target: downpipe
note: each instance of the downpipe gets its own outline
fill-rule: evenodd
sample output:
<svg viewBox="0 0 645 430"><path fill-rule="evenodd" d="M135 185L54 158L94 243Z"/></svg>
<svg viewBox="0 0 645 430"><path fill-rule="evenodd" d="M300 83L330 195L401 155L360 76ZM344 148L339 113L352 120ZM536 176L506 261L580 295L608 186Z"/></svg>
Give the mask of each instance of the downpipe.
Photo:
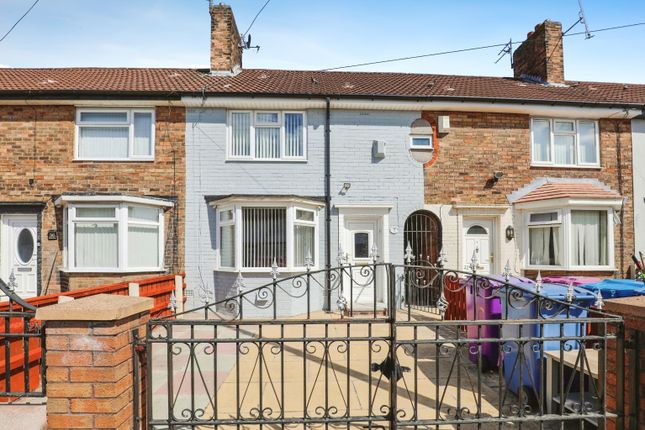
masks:
<svg viewBox="0 0 645 430"><path fill-rule="evenodd" d="M325 283L325 290L323 310L327 312L331 311L331 230L331 162L330 139L330 97L325 97L325 116L324 139L324 177L325 199L325 266L326 270Z"/></svg>

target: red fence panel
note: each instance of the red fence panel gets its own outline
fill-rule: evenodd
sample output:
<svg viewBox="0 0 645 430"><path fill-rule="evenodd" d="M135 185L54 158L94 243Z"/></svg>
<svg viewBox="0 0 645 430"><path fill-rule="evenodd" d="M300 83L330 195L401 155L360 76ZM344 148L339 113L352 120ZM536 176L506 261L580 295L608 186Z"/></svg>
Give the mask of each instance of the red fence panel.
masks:
<svg viewBox="0 0 645 430"><path fill-rule="evenodd" d="M22 308L14 303L10 310L9 302L0 302L0 369L0 391L8 391L6 387L10 386L12 392L21 391L29 392L40 385L40 379L42 360L42 352L39 337L12 337L17 334L22 335L33 329L34 324L40 325L40 322L32 318L29 322L31 329L24 327L24 317L11 317L9 312L23 312ZM60 296L71 297L75 299L100 294L129 295L129 283L137 283L139 287L139 296L154 298L154 303L151 313L151 318L156 318L171 315L170 303L175 291L175 274L171 274L118 283L97 286L79 290L30 298L24 301L36 307L43 307L57 304ZM182 291L186 288L184 273L177 275L182 277ZM6 402L12 399L4 397L0 398L0 402ZM23 352L26 346L28 350L27 357ZM24 375L27 367L29 375ZM184 303L186 298L184 293L183 299ZM29 382L26 387L25 381Z"/></svg>

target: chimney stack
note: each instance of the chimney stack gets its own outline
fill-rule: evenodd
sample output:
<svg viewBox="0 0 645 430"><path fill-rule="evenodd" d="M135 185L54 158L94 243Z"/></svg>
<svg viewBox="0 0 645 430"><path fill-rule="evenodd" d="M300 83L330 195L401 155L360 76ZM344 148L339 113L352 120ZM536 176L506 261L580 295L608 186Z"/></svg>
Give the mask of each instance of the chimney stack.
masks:
<svg viewBox="0 0 645 430"><path fill-rule="evenodd" d="M215 6L211 0L209 8L211 19L211 39L210 68L211 74L222 75L234 75L239 73L242 68L242 52L241 39L231 7L227 5L220 3Z"/></svg>
<svg viewBox="0 0 645 430"><path fill-rule="evenodd" d="M544 82L554 84L564 84L564 67L563 58L562 25L558 22L547 20L535 26L534 32L528 33L527 38L515 51L513 55L514 78L529 77L538 78Z"/></svg>

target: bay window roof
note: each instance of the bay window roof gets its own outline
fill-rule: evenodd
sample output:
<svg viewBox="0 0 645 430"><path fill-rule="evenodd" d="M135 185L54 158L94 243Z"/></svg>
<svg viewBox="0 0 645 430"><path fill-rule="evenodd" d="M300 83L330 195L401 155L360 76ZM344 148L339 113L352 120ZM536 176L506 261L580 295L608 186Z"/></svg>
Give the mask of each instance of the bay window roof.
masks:
<svg viewBox="0 0 645 430"><path fill-rule="evenodd" d="M156 197L145 197L122 194L64 194L55 199L55 206L64 206L68 204L85 203L129 203L169 208L174 206L173 202L169 200Z"/></svg>
<svg viewBox="0 0 645 430"><path fill-rule="evenodd" d="M257 202L266 201L277 202L275 201L285 202L302 203L317 206L323 206L325 201L324 196L310 196L288 195L275 195L235 194L229 194L227 195L208 195L204 197L206 202L212 206L216 206L243 201L245 202L252 201Z"/></svg>
<svg viewBox="0 0 645 430"><path fill-rule="evenodd" d="M610 207L616 209L620 208L622 204L622 196L617 192L598 181L594 180L569 180L539 179L509 196L509 201L518 208L529 208L545 206L557 206L581 204Z"/></svg>

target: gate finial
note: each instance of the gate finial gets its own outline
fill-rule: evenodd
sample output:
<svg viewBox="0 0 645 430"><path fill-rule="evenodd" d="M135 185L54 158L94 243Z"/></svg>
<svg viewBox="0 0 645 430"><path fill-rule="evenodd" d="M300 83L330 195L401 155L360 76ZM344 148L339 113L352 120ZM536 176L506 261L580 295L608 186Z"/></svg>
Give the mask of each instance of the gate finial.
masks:
<svg viewBox="0 0 645 430"><path fill-rule="evenodd" d="M539 270L536 279L536 284L535 289L537 294L540 294L542 289L542 280L541 273Z"/></svg>
<svg viewBox="0 0 645 430"><path fill-rule="evenodd" d="M506 282L509 282L512 270L510 263L510 259L507 259L506 266L505 264L504 271L504 275Z"/></svg>
<svg viewBox="0 0 645 430"><path fill-rule="evenodd" d="M378 249L376 245L376 243L375 242L372 246L371 250L370 255L369 255L373 262L374 263L376 263L378 256Z"/></svg>
<svg viewBox="0 0 645 430"><path fill-rule="evenodd" d="M410 265L413 260L414 260L414 256L412 253L412 248L409 242L408 242L406 247L404 257L406 264Z"/></svg>
<svg viewBox="0 0 645 430"><path fill-rule="evenodd" d="M444 248L442 247L440 251L438 261L437 259L437 264L439 267L443 267L448 260L447 259L447 253L446 253Z"/></svg>
<svg viewBox="0 0 645 430"><path fill-rule="evenodd" d="M475 249L472 256L470 265L469 266L470 270L475 274L478 267L478 260L477 249Z"/></svg>
<svg viewBox="0 0 645 430"><path fill-rule="evenodd" d="M275 257L274 256L271 268L271 274L274 282L275 281L276 281L278 274L279 274L277 262Z"/></svg>

